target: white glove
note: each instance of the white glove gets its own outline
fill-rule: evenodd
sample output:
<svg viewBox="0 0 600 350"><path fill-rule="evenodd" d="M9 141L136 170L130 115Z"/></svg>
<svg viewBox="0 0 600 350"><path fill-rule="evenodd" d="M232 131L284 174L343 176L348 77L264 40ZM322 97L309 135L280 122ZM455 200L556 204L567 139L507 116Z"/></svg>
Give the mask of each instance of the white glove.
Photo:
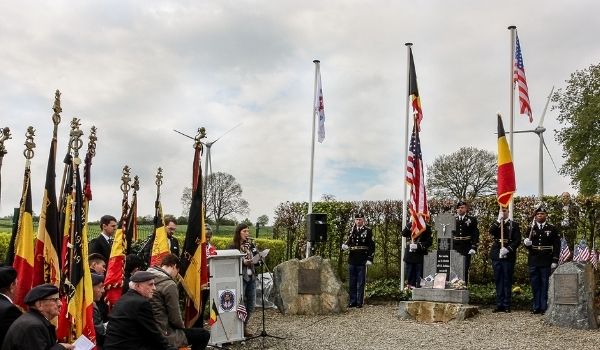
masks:
<svg viewBox="0 0 600 350"><path fill-rule="evenodd" d="M553 269L557 268L558 264L556 263L552 263L551 266L552 270Z"/></svg>
<svg viewBox="0 0 600 350"><path fill-rule="evenodd" d="M530 246L532 245L532 241L528 238L525 238L524 241L524 245L526 246Z"/></svg>
<svg viewBox="0 0 600 350"><path fill-rule="evenodd" d="M476 252L474 249L470 249L468 253L469 255L473 255L477 253Z"/></svg>
<svg viewBox="0 0 600 350"><path fill-rule="evenodd" d="M349 248L349 246L345 244L342 244L341 248L343 249L341 250L348 250Z"/></svg>
<svg viewBox="0 0 600 350"><path fill-rule="evenodd" d="M509 250L507 248L503 247L500 250L499 256L500 258L504 258L509 254Z"/></svg>
<svg viewBox="0 0 600 350"><path fill-rule="evenodd" d="M372 265L372 262L368 260L367 259L366 264L367 266Z"/></svg>
<svg viewBox="0 0 600 350"><path fill-rule="evenodd" d="M412 252L417 250L417 244L413 243L412 242L409 246L409 251L411 251Z"/></svg>

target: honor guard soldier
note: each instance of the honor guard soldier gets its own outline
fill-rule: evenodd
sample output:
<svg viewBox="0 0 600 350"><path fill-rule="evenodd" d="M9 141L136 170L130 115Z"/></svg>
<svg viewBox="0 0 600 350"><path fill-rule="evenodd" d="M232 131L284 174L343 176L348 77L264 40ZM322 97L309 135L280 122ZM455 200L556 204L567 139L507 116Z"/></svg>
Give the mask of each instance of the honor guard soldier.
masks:
<svg viewBox="0 0 600 350"><path fill-rule="evenodd" d="M456 214L455 218L456 222L456 229L452 232L453 240L453 249L465 257L465 283L468 283L468 277L471 260L472 255L476 254L479 241L479 231L476 217L467 215L467 203L464 201L459 201L456 206Z"/></svg>
<svg viewBox="0 0 600 350"><path fill-rule="evenodd" d="M364 297L364 291L366 276L366 266L371 265L374 259L375 249L375 243L373 240L372 230L365 225L364 215L359 212L355 217L355 223L352 228L346 241L342 246L342 250L349 250L348 265L349 263L349 302L348 307L353 307L362 308Z"/></svg>
<svg viewBox="0 0 600 350"><path fill-rule="evenodd" d="M528 266L533 296L533 303L532 314L544 314L547 308L549 278L552 270L558 266L558 262L560 250L560 236L556 227L546 221L547 217L547 211L542 205L535 210L534 220L528 236L524 240L524 244L528 252Z"/></svg>
<svg viewBox="0 0 600 350"><path fill-rule="evenodd" d="M403 260L405 262L407 282L408 286L413 287L420 287L420 284L423 273L424 254L426 255L433 242L431 228L427 223L425 229L416 239L412 240L412 224L410 220L402 232L402 236L411 239L410 243L406 245Z"/></svg>
<svg viewBox="0 0 600 350"><path fill-rule="evenodd" d="M490 256L494 273L494 278L496 289L496 307L492 312L511 312L511 299L514 268L516 261L516 254L521 238L519 225L509 218L509 213L508 208L502 207L500 216L497 221L493 222L489 229L489 233L492 238L492 244L490 252Z"/></svg>

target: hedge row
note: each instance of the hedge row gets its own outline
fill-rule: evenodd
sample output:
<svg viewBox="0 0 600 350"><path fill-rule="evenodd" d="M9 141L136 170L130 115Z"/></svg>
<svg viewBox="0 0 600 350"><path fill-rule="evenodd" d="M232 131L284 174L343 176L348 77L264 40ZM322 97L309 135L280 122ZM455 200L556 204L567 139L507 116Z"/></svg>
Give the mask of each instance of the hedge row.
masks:
<svg viewBox="0 0 600 350"><path fill-rule="evenodd" d="M343 277L347 274L345 264L348 256L341 251L341 244L345 240L353 222L353 215L359 211L364 213L367 223L373 229L376 246L375 264L369 269L369 279L398 278L400 274L401 257L402 201L387 201L371 201L349 202L330 201L313 203L313 213L327 213L328 237L327 242L316 244L315 253L331 260L339 275ZM560 196L547 196L542 200L549 213L549 222L554 223L566 237L572 249L575 241L585 238L590 246L595 241L597 228L600 222L600 197L574 197L565 205ZM303 257L306 243L306 215L308 207L307 202L284 202L277 207L273 230L274 238L282 238L286 243L286 259ZM491 241L487 233L489 227L498 214L498 205L494 195L469 202L470 214L478 217L479 228L481 233L479 250L472 262L470 277L472 283L483 284L492 282L492 271L489 256ZM516 197L514 203L514 219L521 224L523 236L530 225L534 210L540 202L534 197ZM434 224L437 213L449 211L454 212L454 200L429 200L429 208L432 215L432 226L434 230L434 238L438 238ZM525 249L521 248L518 253L518 258L515 274L516 282L526 283L528 279L526 263L527 257Z"/></svg>

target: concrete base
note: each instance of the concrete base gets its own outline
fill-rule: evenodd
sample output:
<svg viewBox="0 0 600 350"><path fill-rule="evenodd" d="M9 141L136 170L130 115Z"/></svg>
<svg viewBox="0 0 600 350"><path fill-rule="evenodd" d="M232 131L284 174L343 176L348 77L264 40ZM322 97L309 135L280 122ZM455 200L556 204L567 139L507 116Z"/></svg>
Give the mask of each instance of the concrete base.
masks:
<svg viewBox="0 0 600 350"><path fill-rule="evenodd" d="M416 288L412 290L412 301L430 301L434 302L468 304L469 302L469 290L445 289L421 288Z"/></svg>
<svg viewBox="0 0 600 350"><path fill-rule="evenodd" d="M462 321L479 313L477 306L452 303L446 303L423 301L402 301L399 303L398 314L399 319L413 319L418 321L431 323L436 322Z"/></svg>

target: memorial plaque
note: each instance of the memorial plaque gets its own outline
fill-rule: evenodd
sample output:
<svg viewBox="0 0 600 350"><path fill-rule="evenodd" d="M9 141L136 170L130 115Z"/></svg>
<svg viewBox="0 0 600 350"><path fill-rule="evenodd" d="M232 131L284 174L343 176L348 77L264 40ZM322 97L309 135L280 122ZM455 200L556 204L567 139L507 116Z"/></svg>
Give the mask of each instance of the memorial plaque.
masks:
<svg viewBox="0 0 600 350"><path fill-rule="evenodd" d="M311 294L315 295L321 294L321 279L320 270L316 269L304 269L300 268L298 271L298 294Z"/></svg>
<svg viewBox="0 0 600 350"><path fill-rule="evenodd" d="M437 250L436 252L437 254L436 273L445 273L447 276L450 272L450 251L448 250Z"/></svg>
<svg viewBox="0 0 600 350"><path fill-rule="evenodd" d="M578 305L578 274L554 274L554 302L557 304Z"/></svg>
<svg viewBox="0 0 600 350"><path fill-rule="evenodd" d="M439 273L434 277L434 281L433 288L436 289L445 289L446 280L447 278L447 274L445 273Z"/></svg>

